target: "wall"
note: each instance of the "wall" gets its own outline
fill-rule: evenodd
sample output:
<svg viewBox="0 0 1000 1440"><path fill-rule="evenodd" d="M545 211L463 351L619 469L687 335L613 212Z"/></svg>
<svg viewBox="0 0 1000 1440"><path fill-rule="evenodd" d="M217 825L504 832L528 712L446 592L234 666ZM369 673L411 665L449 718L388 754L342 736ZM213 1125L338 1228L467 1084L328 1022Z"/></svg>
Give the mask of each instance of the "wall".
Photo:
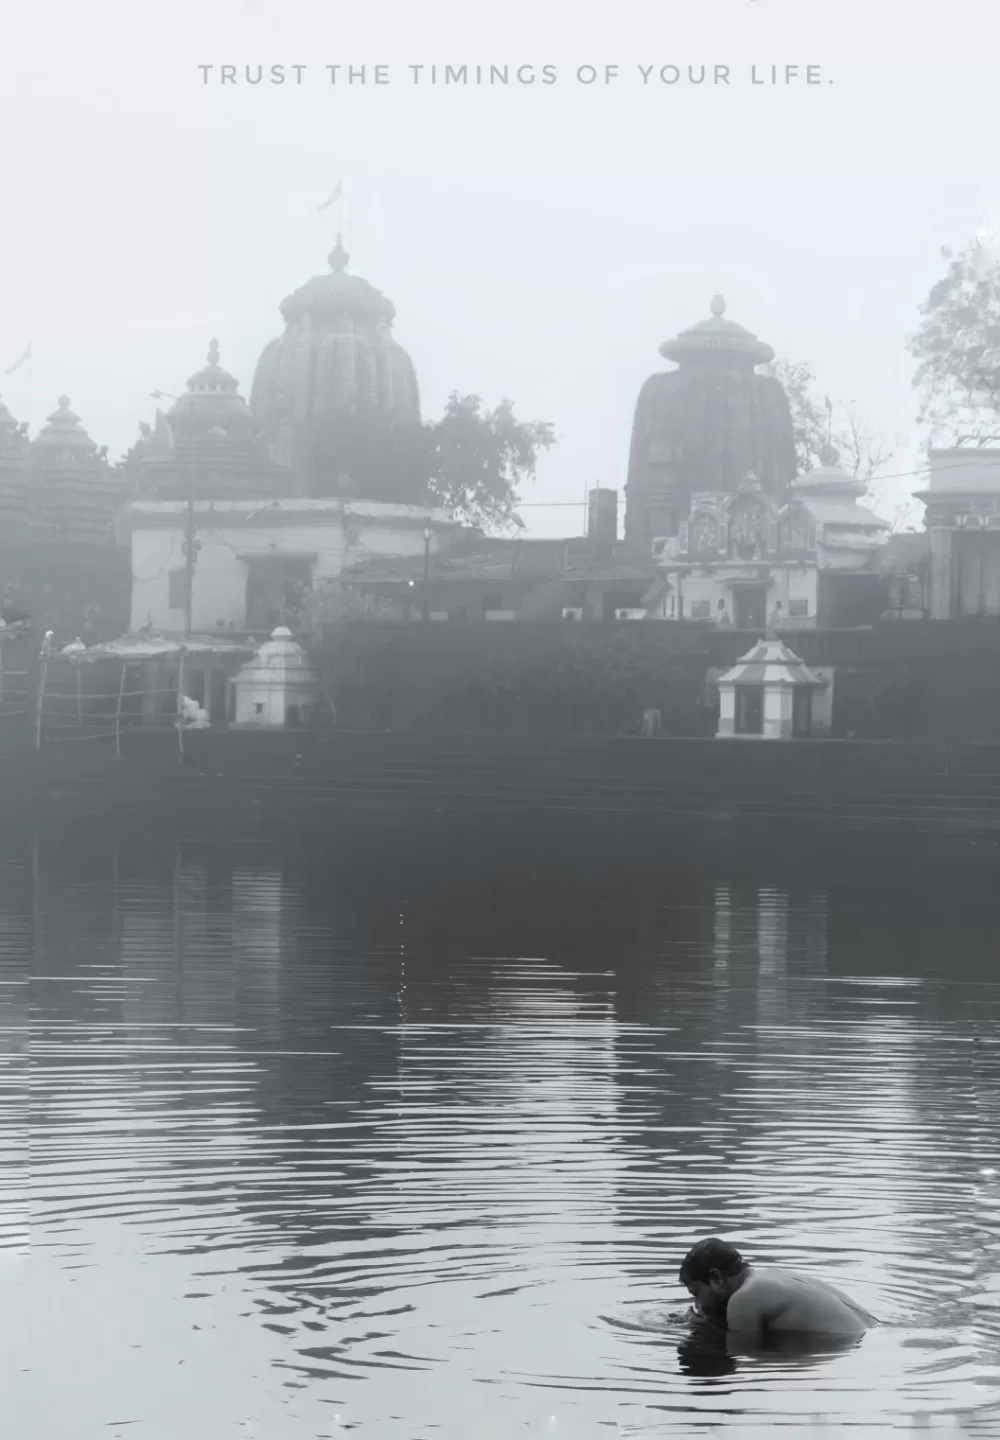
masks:
<svg viewBox="0 0 1000 1440"><path fill-rule="evenodd" d="M189 825L240 825L244 834L267 832L284 820L298 832L310 819L341 832L359 817L422 815L428 825L446 815L534 817L537 822L559 818L577 825L587 815L599 821L601 844L614 820L647 818L686 838L702 832L739 836L752 847L771 836L810 833L819 839L835 831L852 834L1000 836L1000 745L924 745L805 740L768 744L715 740L486 736L410 736L347 732L191 732L184 737L183 763L178 763L177 735L137 730L124 735L121 761L113 760L113 740L84 745L54 743L20 765L0 767L0 795L12 814L19 803L65 823L75 818L125 813L162 825L173 814Z"/></svg>
<svg viewBox="0 0 1000 1440"><path fill-rule="evenodd" d="M722 569L694 571L684 575L681 582L685 617L690 618L706 618L713 621L717 618L719 599L724 600L731 620L734 612L734 591L731 577L736 573L748 579L752 571L762 570L766 575L768 612L780 601L790 629L815 626L817 611L817 570L811 566L745 566L737 572ZM804 602L808 614L802 616L792 615L792 600ZM708 607L708 616L698 617L694 608L700 602ZM650 619L659 618L663 615L661 601ZM671 583L676 584L676 575L671 575Z"/></svg>
<svg viewBox="0 0 1000 1440"><path fill-rule="evenodd" d="M637 732L643 708L659 707L668 733L697 734L704 730L704 636L700 627L643 622L599 623L388 624L357 622L330 628L316 656L342 726L384 730L458 730L587 733Z"/></svg>
<svg viewBox="0 0 1000 1440"><path fill-rule="evenodd" d="M220 621L241 630L245 626L248 566L241 555L315 556L313 579L336 579L345 565L379 556L408 557L424 554L423 526L393 521L391 515L369 517L349 511L345 514L333 513L324 521L292 520L278 524L208 523L199 517L196 532L198 549L193 588L193 629L215 629ZM151 623L155 630L180 630L184 623L184 612L169 605L170 571L184 569L184 521L180 514L175 525L142 526L140 516L133 527L131 628L138 629Z"/></svg>
<svg viewBox="0 0 1000 1440"><path fill-rule="evenodd" d="M929 488L932 492L966 494L981 492L1000 494L1000 450L985 447L980 449L931 450L929 456Z"/></svg>
<svg viewBox="0 0 1000 1440"><path fill-rule="evenodd" d="M331 627L317 657L343 726L384 730L470 730L606 734L637 733L645 706L660 708L667 733L675 735L715 734L715 712L707 683L710 671L729 668L753 646L755 636L710 625L663 622L512 624L384 624L359 622ZM1000 625L982 622L959 625L888 622L868 629L833 631L809 629L788 633L787 640L805 662L832 681L816 706L816 722L838 736L988 740L1000 738Z"/></svg>

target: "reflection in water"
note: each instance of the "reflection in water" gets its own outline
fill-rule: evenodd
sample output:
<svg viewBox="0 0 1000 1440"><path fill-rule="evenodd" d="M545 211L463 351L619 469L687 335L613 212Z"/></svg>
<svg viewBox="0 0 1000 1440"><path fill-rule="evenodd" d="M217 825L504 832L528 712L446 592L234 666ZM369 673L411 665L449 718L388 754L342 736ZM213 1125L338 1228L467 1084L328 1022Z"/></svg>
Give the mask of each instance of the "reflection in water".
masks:
<svg viewBox="0 0 1000 1440"><path fill-rule="evenodd" d="M704 1378L728 1375L740 1368L741 1362L768 1362L780 1369L792 1364L813 1369L824 1360L859 1350L865 1337L838 1338L777 1333L767 1336L762 1342L755 1344L741 1337L730 1334L721 1326L700 1322L691 1325L689 1334L677 1346L678 1363L683 1373Z"/></svg>
<svg viewBox="0 0 1000 1440"><path fill-rule="evenodd" d="M580 859L563 865L477 859L475 846L406 854L327 852L318 857L92 835L87 843L15 848L0 866L0 1070L1 1243L13 1269L0 1303L0 1335L15 1358L7 1402L22 1440L72 1433L155 1439L331 1435L347 1424L376 1437L562 1435L698 1433L707 1422L749 1435L777 1424L870 1423L876 1433L905 1433L912 1417L960 1416L967 1433L989 1433L1000 1392L1000 1062L992 889L973 878L884 874L878 891L830 866L826 877L773 863L765 873ZM842 1284L886 1323L857 1343L750 1351L678 1312L677 1264L694 1239L709 1232L732 1236L753 1260L815 1270ZM31 976L32 1255L30 1277L19 1266L26 1238L27 1004ZM73 1367L45 1365L24 1350L25 1313L43 1317L49 1355L73 1355ZM942 894L954 895L954 929L941 922Z"/></svg>

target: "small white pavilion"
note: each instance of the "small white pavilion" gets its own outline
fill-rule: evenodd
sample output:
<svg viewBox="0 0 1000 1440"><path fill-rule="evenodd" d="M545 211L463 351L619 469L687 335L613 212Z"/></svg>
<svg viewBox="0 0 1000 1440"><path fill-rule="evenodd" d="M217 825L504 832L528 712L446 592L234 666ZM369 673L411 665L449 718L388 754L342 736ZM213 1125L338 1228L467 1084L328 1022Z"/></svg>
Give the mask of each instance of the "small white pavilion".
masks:
<svg viewBox="0 0 1000 1440"><path fill-rule="evenodd" d="M813 671L779 639L771 637L759 642L718 680L720 710L717 738L764 739L781 740L810 736L813 727L812 705L814 693L825 688L827 682Z"/></svg>
<svg viewBox="0 0 1000 1440"><path fill-rule="evenodd" d="M318 677L303 649L296 643L287 627L279 626L233 680L236 724L274 728L311 723L319 697Z"/></svg>

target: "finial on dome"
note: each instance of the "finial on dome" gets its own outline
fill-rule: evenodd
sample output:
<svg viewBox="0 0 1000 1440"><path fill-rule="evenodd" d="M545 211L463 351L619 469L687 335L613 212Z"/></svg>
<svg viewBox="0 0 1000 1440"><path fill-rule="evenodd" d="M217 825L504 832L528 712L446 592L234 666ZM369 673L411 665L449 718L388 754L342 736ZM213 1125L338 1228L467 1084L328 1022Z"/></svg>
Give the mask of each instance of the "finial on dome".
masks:
<svg viewBox="0 0 1000 1440"><path fill-rule="evenodd" d="M61 410L68 410L70 407L70 398L64 394L58 397L58 405Z"/></svg>
<svg viewBox="0 0 1000 1440"><path fill-rule="evenodd" d="M335 248L328 257L331 268L338 273L343 273L346 269L348 264L349 256L343 245L340 232L338 232Z"/></svg>
<svg viewBox="0 0 1000 1440"><path fill-rule="evenodd" d="M718 294L712 297L710 308L711 313L714 317L719 318L724 314L726 307L726 303L723 296Z"/></svg>
<svg viewBox="0 0 1000 1440"><path fill-rule="evenodd" d="M219 345L217 339L213 337L210 342L207 358L208 365L214 368L219 366L220 360L220 354Z"/></svg>

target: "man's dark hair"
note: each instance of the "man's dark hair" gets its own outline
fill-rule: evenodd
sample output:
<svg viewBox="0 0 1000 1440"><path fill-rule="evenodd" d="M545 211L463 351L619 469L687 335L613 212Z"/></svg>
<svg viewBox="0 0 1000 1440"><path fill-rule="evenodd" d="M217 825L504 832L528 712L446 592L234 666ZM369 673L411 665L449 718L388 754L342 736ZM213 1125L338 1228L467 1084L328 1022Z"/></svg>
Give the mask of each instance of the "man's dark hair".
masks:
<svg viewBox="0 0 1000 1440"><path fill-rule="evenodd" d="M747 1263L737 1249L727 1242L717 1238L708 1238L695 1244L684 1259L680 1271L680 1282L707 1283L712 1271L717 1270L726 1278L741 1273Z"/></svg>

